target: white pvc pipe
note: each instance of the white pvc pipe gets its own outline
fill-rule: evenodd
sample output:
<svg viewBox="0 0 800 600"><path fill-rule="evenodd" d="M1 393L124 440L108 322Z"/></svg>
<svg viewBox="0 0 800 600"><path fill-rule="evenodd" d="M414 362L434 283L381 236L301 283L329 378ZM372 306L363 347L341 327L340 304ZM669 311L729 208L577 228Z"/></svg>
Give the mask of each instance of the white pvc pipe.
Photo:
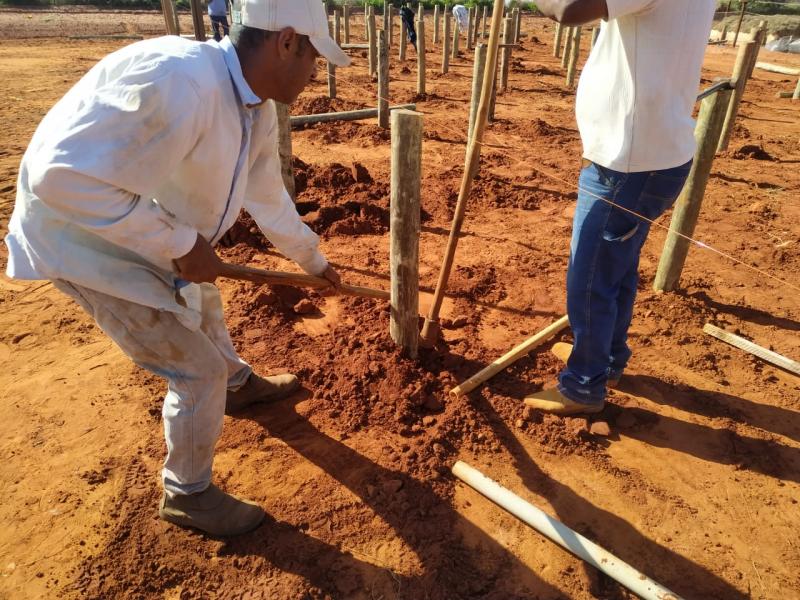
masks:
<svg viewBox="0 0 800 600"><path fill-rule="evenodd" d="M618 582L645 600L683 600L679 596L667 589L589 540L500 485L464 462L459 461L451 468L454 475L497 504L565 549L571 552Z"/></svg>

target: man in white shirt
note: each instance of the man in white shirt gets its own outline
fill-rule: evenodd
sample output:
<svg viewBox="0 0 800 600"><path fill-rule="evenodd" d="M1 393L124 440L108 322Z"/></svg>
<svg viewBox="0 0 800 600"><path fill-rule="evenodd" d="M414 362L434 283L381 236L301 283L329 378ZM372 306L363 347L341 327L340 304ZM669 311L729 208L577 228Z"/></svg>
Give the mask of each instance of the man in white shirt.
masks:
<svg viewBox="0 0 800 600"><path fill-rule="evenodd" d="M712 0L537 0L539 11L567 25L580 25L602 18L601 32L581 75L576 102L576 116L583 144L584 167L580 174L578 202L574 219L567 283L567 308L575 345L556 344L553 351L566 362L557 386L526 397L526 404L544 411L560 414L595 413L603 409L607 388L616 386L630 357L627 339L637 287L639 255L652 223L676 201L690 170L695 149L693 111L700 80L701 69L716 2Z"/></svg>
<svg viewBox="0 0 800 600"><path fill-rule="evenodd" d="M457 30L459 35L467 33L469 20L469 10L463 5L457 4L452 7L452 12Z"/></svg>
<svg viewBox="0 0 800 600"><path fill-rule="evenodd" d="M218 535L235 535L256 528L265 514L256 504L225 494L211 483L213 452L226 413L232 414L253 403L284 398L299 385L294 375L261 378L236 354L224 322L220 295L213 283L222 265L212 246L230 229L244 205L272 244L308 272L339 284L339 277L318 250L318 237L301 221L281 179L274 100L291 104L313 77L319 55L342 67L350 61L329 36L324 6L319 0L246 0L234 6L231 37L202 44L170 36L134 43L102 59L44 116L21 163L15 208L5 242L9 248L8 275L24 279L48 279L78 302L137 364L169 380L163 409L167 454L163 470L164 495L158 512L163 519Z"/></svg>

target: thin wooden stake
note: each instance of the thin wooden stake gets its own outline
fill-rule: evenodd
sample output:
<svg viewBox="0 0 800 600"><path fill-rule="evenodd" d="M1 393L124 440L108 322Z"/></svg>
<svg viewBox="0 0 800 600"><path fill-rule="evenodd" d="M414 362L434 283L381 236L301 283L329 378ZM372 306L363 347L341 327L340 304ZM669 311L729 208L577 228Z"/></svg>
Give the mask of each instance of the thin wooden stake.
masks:
<svg viewBox="0 0 800 600"><path fill-rule="evenodd" d="M740 46L733 73L731 83L734 88L733 96L732 94L725 121L717 150L719 152L723 151L727 149L733 132L733 128L738 114L739 106L745 90L747 82L746 74L748 66L752 59L752 54L759 52L755 42L751 41Z"/></svg>
<svg viewBox="0 0 800 600"><path fill-rule="evenodd" d="M740 14L733 42L733 47L735 48L737 44L741 28L742 23L745 13L747 5L747 0L743 0L741 4Z"/></svg>
<svg viewBox="0 0 800 600"><path fill-rule="evenodd" d="M799 376L800 376L800 363L756 344L746 339L721 329L707 322L703 329L705 333L723 341L760 358L763 360Z"/></svg>
<svg viewBox="0 0 800 600"><path fill-rule="evenodd" d="M653 286L656 291L673 291L677 285L689 250L689 241L685 236L692 237L698 220L706 187L710 174L716 151L733 90L723 89L703 100L695 129L697 148L692 167L682 192L676 203L671 222L670 229L661 256Z"/></svg>
<svg viewBox="0 0 800 600"><path fill-rule="evenodd" d="M570 58L569 60L566 81L567 85L570 89L574 87L578 61L579 61L582 31L581 26L572 28L572 38Z"/></svg>
<svg viewBox="0 0 800 600"><path fill-rule="evenodd" d="M390 255L391 292L390 335L409 357L417 358L419 338L418 330L419 312L419 252L421 157L423 118L420 113L402 110L392 112L391 123L391 148Z"/></svg>
<svg viewBox="0 0 800 600"><path fill-rule="evenodd" d="M291 129L289 111L288 105L276 101L275 104L278 124L279 140L279 155L281 163L281 172L284 185L292 200L296 200L296 194L293 171L292 160L292 150Z"/></svg>
<svg viewBox="0 0 800 600"><path fill-rule="evenodd" d="M389 71L390 73L389 57L388 32L380 30L379 35L378 61L379 65L378 72L378 123L381 128L388 129L390 124L389 121L390 114L389 109Z"/></svg>
<svg viewBox="0 0 800 600"><path fill-rule="evenodd" d="M444 257L432 303L421 333L421 343L428 345L435 344L439 331L438 319L445 291L454 259L461 228L465 214L467 201L471 190L474 173L480 160L480 150L487 122L493 82L497 67L498 49L500 34L500 19L493 18L488 47L487 61L478 113L473 136L469 145L467 164L463 176L449 236L447 249ZM494 14L502 14L504 0L494 0Z"/></svg>

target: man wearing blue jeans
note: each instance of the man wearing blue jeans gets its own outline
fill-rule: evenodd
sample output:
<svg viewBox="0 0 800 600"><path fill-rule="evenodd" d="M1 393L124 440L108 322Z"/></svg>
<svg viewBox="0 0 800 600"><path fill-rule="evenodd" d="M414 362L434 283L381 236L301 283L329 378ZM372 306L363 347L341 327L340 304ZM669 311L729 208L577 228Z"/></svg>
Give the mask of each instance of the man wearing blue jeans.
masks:
<svg viewBox="0 0 800 600"><path fill-rule="evenodd" d="M603 409L607 388L617 384L632 353L626 343L637 288L639 256L653 221L674 204L689 174L695 149L693 110L715 4L714 0L539 0L538 10L563 24L577 26L602 18L601 33L582 73L576 100L576 116L584 148L567 277L567 308L575 345L557 344L553 351L566 362L557 386L526 397L526 405L555 414L597 413Z"/></svg>

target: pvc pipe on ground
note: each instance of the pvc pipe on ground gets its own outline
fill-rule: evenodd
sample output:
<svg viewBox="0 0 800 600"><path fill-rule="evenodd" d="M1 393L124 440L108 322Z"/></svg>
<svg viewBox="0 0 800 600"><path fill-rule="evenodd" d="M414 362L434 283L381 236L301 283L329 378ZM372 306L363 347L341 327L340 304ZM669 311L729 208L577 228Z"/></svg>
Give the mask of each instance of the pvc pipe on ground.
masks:
<svg viewBox="0 0 800 600"><path fill-rule="evenodd" d="M550 516L462 461L458 461L451 469L453 474L471 487L556 543L615 580L645 600L680 600L679 596L656 582L596 544Z"/></svg>
<svg viewBox="0 0 800 600"><path fill-rule="evenodd" d="M787 75L791 75L795 76L800 75L800 69L782 66L764 62L756 62L755 67L756 68L767 71Z"/></svg>
<svg viewBox="0 0 800 600"><path fill-rule="evenodd" d="M294 116L290 117L290 123L293 129L304 125L323 122L362 120L377 117L378 113L378 108L369 108L350 111L323 113L308 115ZM390 111L398 109L403 109L416 110L416 104L403 104L389 107Z"/></svg>

